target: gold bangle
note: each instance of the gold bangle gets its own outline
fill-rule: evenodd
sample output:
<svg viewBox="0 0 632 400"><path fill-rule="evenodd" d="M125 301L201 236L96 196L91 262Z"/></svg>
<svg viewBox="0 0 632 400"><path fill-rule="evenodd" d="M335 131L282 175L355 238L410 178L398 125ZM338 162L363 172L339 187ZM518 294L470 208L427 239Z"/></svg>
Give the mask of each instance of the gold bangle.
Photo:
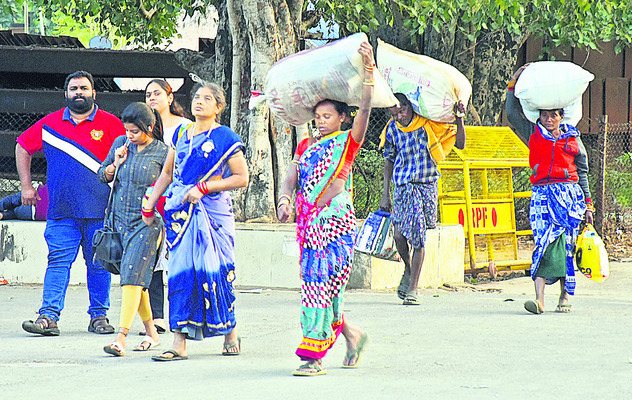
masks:
<svg viewBox="0 0 632 400"><path fill-rule="evenodd" d="M366 80L362 82L363 85L370 86L374 86L374 81L366 81Z"/></svg>
<svg viewBox="0 0 632 400"><path fill-rule="evenodd" d="M288 205L289 207L290 202L289 204L289 200L288 202L279 202L278 207L277 205L277 209L281 207L282 206Z"/></svg>
<svg viewBox="0 0 632 400"><path fill-rule="evenodd" d="M291 201L291 197L288 195L284 194L279 197L278 201L280 204L283 199L287 199L288 203L287 203L288 205Z"/></svg>

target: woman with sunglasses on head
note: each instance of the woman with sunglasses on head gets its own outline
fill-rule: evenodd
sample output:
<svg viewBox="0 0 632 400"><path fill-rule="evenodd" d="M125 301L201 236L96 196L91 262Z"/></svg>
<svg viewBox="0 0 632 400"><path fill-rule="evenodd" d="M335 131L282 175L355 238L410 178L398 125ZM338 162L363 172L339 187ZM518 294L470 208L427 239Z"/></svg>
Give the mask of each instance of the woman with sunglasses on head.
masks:
<svg viewBox="0 0 632 400"><path fill-rule="evenodd" d="M224 335L223 354L230 356L239 355L241 351L241 341L237 334L234 306L235 297L233 289L235 223L229 191L248 185L248 173L241 140L230 128L219 124L219 116L225 105L224 91L215 83L201 82L193 88L192 110L195 120L177 142L176 148L170 150L166 164L142 213L144 221L151 226L155 218L154 205L165 191L165 219L167 242L169 249L169 270L168 281L170 329L174 332L174 341L171 349L151 358L156 361L171 361L187 359L186 340L201 340L206 337Z"/></svg>

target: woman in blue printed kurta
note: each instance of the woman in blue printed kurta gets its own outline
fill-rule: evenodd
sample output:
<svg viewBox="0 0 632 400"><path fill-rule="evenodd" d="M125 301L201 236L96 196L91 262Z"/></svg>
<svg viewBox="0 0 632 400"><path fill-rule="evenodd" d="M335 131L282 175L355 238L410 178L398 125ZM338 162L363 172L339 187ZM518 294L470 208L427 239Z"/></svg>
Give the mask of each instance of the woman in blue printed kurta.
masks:
<svg viewBox="0 0 632 400"><path fill-rule="evenodd" d="M193 91L192 110L195 120L177 142L175 150L171 149L165 166L143 211L143 218L148 225L154 222L154 207L161 194L166 193L165 221L168 250L168 287L170 328L174 333L174 342L171 349L151 358L156 361L169 361L187 359L186 339L199 340L211 336L224 335L223 355L239 355L241 345L235 325L233 281L235 277L234 268L234 218L229 191L247 185L248 173L241 140L230 128L221 125L216 121L225 104L224 92L217 85L205 82L194 87Z"/></svg>

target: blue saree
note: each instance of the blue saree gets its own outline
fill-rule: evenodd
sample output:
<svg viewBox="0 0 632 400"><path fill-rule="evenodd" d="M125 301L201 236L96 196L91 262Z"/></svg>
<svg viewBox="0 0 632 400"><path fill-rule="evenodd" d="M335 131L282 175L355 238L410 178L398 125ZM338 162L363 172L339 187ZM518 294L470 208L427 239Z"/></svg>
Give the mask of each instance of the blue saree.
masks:
<svg viewBox="0 0 632 400"><path fill-rule="evenodd" d="M228 192L211 193L203 197L198 204L181 203L186 193L198 183L214 177L231 175L227 160L244 146L239 137L229 127L222 126L194 136L189 140L187 135L182 135L176 146L175 153L173 181L166 191L165 222L168 249L168 278L170 322L171 330L183 333L189 339L200 340L205 337L228 334L235 326L233 280L235 279L234 266L234 245L235 225L231 199ZM195 125L190 125L187 129L192 130Z"/></svg>

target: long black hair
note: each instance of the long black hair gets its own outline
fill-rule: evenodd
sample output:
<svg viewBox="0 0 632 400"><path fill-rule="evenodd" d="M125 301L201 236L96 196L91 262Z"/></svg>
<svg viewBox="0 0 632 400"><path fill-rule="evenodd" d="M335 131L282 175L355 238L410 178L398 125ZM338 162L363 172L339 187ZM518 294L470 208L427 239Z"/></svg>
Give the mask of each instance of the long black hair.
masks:
<svg viewBox="0 0 632 400"><path fill-rule="evenodd" d="M166 92L167 96L173 95L173 91L171 86L165 79L153 79L146 85L145 92L145 96L148 88L152 83L156 83L158 85ZM179 105L174 96L173 100L169 106L169 110L171 114L176 115L182 117L189 117L183 108L183 107Z"/></svg>
<svg viewBox="0 0 632 400"><path fill-rule="evenodd" d="M142 131L163 142L163 127L161 118L159 112L150 107L145 103L139 102L135 102L128 105L124 110L121 116L122 123L131 123L137 126ZM154 127L150 132L149 127Z"/></svg>

